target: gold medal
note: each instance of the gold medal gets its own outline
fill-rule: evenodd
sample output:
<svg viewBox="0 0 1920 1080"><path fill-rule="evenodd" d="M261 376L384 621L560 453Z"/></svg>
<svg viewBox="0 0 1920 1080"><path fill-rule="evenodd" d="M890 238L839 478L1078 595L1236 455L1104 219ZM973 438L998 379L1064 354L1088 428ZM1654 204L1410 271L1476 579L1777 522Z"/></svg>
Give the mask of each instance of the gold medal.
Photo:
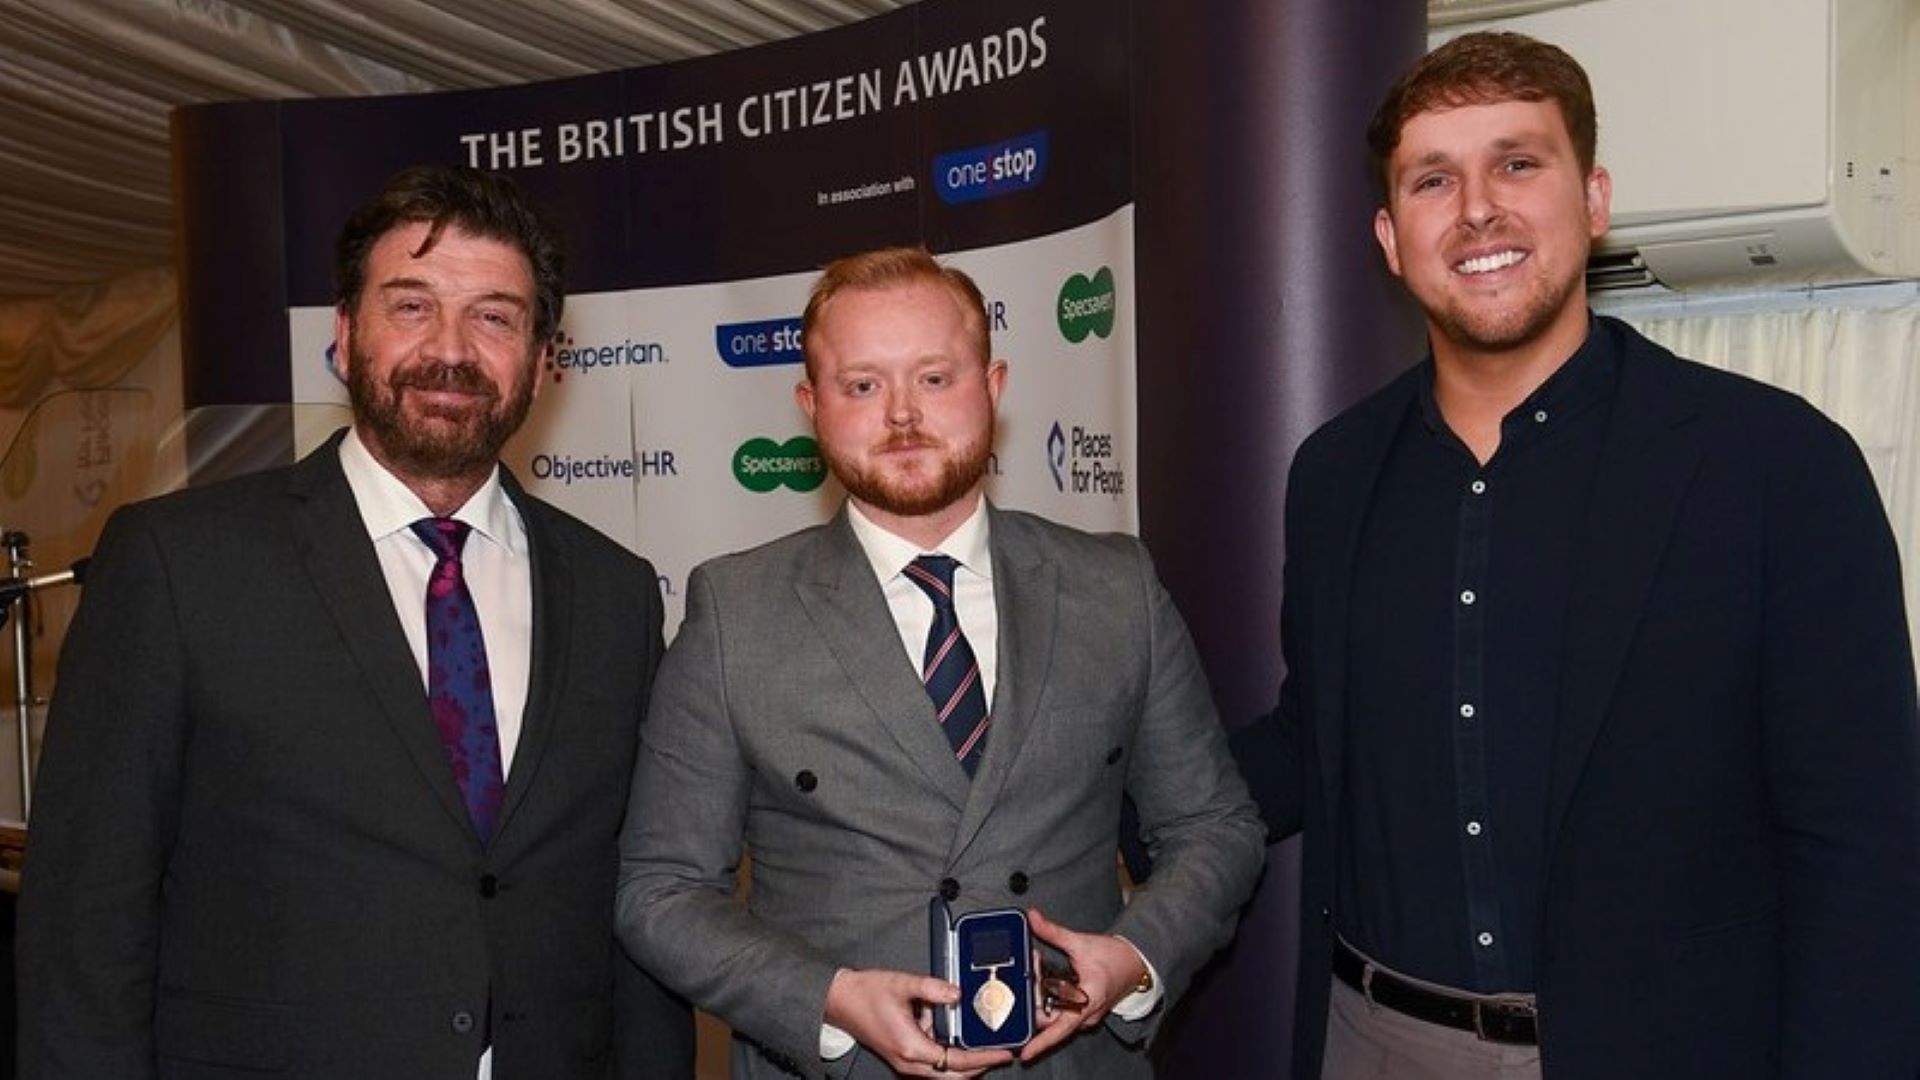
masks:
<svg viewBox="0 0 1920 1080"><path fill-rule="evenodd" d="M972 999L972 1007L976 1015L990 1030L998 1031L1011 1015L1016 1002L1016 995L1008 985L998 979L998 970L1011 961L998 964L972 967L974 971L984 970L988 972L988 979L978 989Z"/></svg>

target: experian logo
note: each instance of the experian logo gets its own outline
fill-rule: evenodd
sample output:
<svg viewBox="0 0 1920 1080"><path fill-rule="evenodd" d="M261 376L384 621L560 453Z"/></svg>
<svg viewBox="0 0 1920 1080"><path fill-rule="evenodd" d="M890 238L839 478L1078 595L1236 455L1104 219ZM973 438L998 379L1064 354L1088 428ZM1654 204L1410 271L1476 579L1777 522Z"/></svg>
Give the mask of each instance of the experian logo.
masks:
<svg viewBox="0 0 1920 1080"><path fill-rule="evenodd" d="M948 204L958 204L1006 195L1037 186L1045 179L1048 157L1048 133L1041 129L998 143L946 153L935 158L933 173L935 188L942 201Z"/></svg>
<svg viewBox="0 0 1920 1080"><path fill-rule="evenodd" d="M745 368L802 363L801 318L780 318L751 322L720 324L715 331L716 346L721 359L730 367Z"/></svg>
<svg viewBox="0 0 1920 1080"><path fill-rule="evenodd" d="M733 455L733 470L738 482L750 491L767 494L784 485L795 492L810 492L821 486L826 477L827 470L814 439L806 436L797 436L781 444L764 437L755 437L742 444Z"/></svg>
<svg viewBox="0 0 1920 1080"><path fill-rule="evenodd" d="M579 344L569 335L562 333L557 337L551 363L557 380L570 370L586 374L598 369L659 364L669 362L662 343L628 339L616 342Z"/></svg>

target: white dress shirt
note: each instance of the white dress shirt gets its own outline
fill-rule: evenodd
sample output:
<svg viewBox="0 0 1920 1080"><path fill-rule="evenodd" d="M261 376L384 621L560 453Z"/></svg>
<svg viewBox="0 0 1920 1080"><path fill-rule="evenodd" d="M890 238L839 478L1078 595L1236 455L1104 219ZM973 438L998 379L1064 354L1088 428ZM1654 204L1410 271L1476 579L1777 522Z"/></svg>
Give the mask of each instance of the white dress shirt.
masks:
<svg viewBox="0 0 1920 1080"><path fill-rule="evenodd" d="M925 591L904 575L904 569L922 554L946 554L959 564L955 572L953 594L957 620L978 663L985 698L990 710L997 676L997 614L994 599L985 500L981 498L974 512L931 552L893 534L871 521L850 501L847 506L849 522L879 581L914 671L921 671L935 610Z"/></svg>
<svg viewBox="0 0 1920 1080"><path fill-rule="evenodd" d="M461 554L462 572L474 602L486 647L504 778L510 771L521 728L528 691L532 637L532 594L529 549L524 523L500 485L498 468L452 517L472 527ZM339 445L342 468L375 552L426 691L428 678L425 605L427 583L438 556L409 528L415 521L434 516L421 499L376 461L353 429ZM491 1080L491 1048L479 1060L477 1080Z"/></svg>

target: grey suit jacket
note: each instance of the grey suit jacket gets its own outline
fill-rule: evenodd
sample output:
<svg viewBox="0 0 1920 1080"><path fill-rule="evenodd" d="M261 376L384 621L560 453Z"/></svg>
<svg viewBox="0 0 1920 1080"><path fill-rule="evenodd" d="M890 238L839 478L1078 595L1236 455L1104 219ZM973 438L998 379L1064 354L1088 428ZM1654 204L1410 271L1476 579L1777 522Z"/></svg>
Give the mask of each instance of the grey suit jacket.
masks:
<svg viewBox="0 0 1920 1080"><path fill-rule="evenodd" d="M1192 642L1137 540L1080 533L1023 513L989 511L1000 653L988 748L972 782L955 761L847 517L702 566L688 581L688 616L657 677L623 837L617 928L628 948L654 975L735 1026L735 1074L889 1076L883 1061L863 1049L823 1064L818 1046L826 989L837 967L927 970L927 903L946 883L957 912L1009 905L1034 906L1075 929L1123 934L1155 965L1171 1002L1208 955L1226 941L1261 868L1263 829L1230 758ZM1141 1022L1082 1034L1024 1075L1106 1077L1150 1074L1141 1047L1165 1008ZM1114 849L1123 793L1133 796L1157 871L1124 903ZM751 852L751 895L737 900L735 870L744 849Z"/></svg>
<svg viewBox="0 0 1920 1080"><path fill-rule="evenodd" d="M617 964L611 929L617 832L650 676L660 649L661 609L652 568L591 529L507 484L530 537L534 622L528 703L495 839L483 849L475 837L428 712L421 679L332 443L296 465L123 508L106 527L66 646L42 761L19 919L23 1073L35 1077L241 1076L471 1078L485 1036L501 1079L610 1076L617 1028L645 1027L646 1058L628 1057L623 1075L685 1076L692 1070L687 1012ZM616 978L640 998L615 1008Z"/></svg>

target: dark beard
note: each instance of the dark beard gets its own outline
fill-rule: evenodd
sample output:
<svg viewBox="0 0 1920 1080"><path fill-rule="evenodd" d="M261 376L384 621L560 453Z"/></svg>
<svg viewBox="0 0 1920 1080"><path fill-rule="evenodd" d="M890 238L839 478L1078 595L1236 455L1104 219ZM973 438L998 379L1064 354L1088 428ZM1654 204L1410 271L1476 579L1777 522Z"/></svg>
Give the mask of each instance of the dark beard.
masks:
<svg viewBox="0 0 1920 1080"><path fill-rule="evenodd" d="M931 483L907 489L893 484L883 476L863 471L854 463L838 456L833 448L823 443L820 447L830 469L850 495L862 503L897 517L917 517L931 514L951 506L971 492L984 476L990 453L986 438L982 438L960 448L942 461L937 475Z"/></svg>
<svg viewBox="0 0 1920 1080"><path fill-rule="evenodd" d="M355 351L350 357L348 391L356 423L385 465L397 474L436 479L460 478L492 469L505 443L523 423L531 406L536 364L523 366L505 399L480 368L470 363L451 364L423 363L397 367L383 384L373 379L371 359ZM485 401L477 413L464 409L465 416L442 410L428 410L425 420L411 419L402 404L403 391L408 390L454 390L481 395Z"/></svg>

